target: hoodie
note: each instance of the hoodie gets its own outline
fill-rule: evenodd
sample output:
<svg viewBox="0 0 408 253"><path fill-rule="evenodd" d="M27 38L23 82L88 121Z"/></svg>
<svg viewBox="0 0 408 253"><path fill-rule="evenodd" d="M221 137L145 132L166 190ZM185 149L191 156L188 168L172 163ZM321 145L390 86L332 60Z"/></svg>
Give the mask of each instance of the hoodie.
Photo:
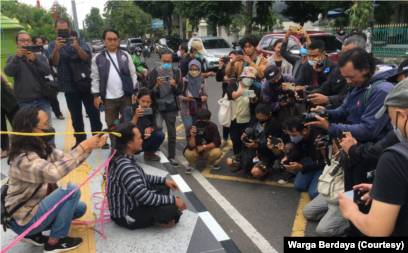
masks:
<svg viewBox="0 0 408 253"><path fill-rule="evenodd" d="M393 129L387 114L378 119L375 118L375 114L380 110L384 103L386 97L390 91L394 86L391 82L384 81L390 76L394 75L397 71L397 65L389 65L391 69L384 71L377 71L363 86L354 88L348 95L341 106L334 110L329 110L329 122L343 122L341 123L329 123L328 133L333 136L337 136L338 128L341 128L343 132L351 132L352 136L359 142L375 142L383 138L387 132ZM370 85L379 80L384 80L373 88L366 104L363 103L365 93L368 89ZM351 122L351 124L344 124L344 122Z"/></svg>

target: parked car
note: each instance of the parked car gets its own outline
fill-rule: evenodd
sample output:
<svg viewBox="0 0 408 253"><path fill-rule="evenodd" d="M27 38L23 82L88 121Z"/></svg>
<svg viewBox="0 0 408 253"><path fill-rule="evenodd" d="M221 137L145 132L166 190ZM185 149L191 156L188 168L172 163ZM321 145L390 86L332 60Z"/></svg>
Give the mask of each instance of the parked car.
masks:
<svg viewBox="0 0 408 253"><path fill-rule="evenodd" d="M219 67L219 58L223 56L228 56L231 51L235 48L231 45L224 39L220 37L213 36L211 37L194 37L189 40L188 46L190 51L192 42L197 40L202 42L206 54L202 55L201 56L203 70L206 72L210 70L210 69L214 69Z"/></svg>
<svg viewBox="0 0 408 253"><path fill-rule="evenodd" d="M141 48L142 44L142 39L138 38L129 38L127 41L126 50L130 53L132 53L136 47L136 46L140 46Z"/></svg>
<svg viewBox="0 0 408 253"><path fill-rule="evenodd" d="M335 35L325 32L320 32L308 31L307 33L312 40L321 40L325 42L326 46L326 51L330 59L336 62L340 56L341 49L342 45L341 41L337 39ZM273 33L269 34L265 34L259 43L256 50L258 54L268 57L274 54L272 47L273 43L278 39L283 39L286 33ZM300 49L305 41L305 38L299 36L299 34L292 34L289 39L288 46L288 50L292 54L300 56Z"/></svg>
<svg viewBox="0 0 408 253"><path fill-rule="evenodd" d="M92 51L93 53L103 50L105 47L105 45L101 42L97 42L94 44L92 44Z"/></svg>
<svg viewBox="0 0 408 253"><path fill-rule="evenodd" d="M124 50L126 50L127 44L127 42L125 41L121 41L120 46L119 47Z"/></svg>
<svg viewBox="0 0 408 253"><path fill-rule="evenodd" d="M178 60L178 57L177 52L179 48L179 45L183 43L183 40L179 38L175 37L167 37L169 38L164 38L160 39L158 44L156 44L159 51L159 52L163 49L169 49L171 52L172 50L172 59L173 61Z"/></svg>

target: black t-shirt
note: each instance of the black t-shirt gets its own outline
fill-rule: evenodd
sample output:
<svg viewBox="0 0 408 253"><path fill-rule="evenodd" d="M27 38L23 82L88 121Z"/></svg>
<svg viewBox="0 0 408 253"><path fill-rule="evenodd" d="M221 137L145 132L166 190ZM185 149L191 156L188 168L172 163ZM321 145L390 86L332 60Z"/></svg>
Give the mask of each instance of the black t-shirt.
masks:
<svg viewBox="0 0 408 253"><path fill-rule="evenodd" d="M280 61L276 61L275 59L275 63L279 70L281 70L282 60Z"/></svg>
<svg viewBox="0 0 408 253"><path fill-rule="evenodd" d="M408 160L395 151L391 150L387 150L381 155L376 168L376 174L370 194L371 198L384 203L395 205L401 205L401 209L400 209L394 230L391 236L397 236L408 237L408 165Z"/></svg>

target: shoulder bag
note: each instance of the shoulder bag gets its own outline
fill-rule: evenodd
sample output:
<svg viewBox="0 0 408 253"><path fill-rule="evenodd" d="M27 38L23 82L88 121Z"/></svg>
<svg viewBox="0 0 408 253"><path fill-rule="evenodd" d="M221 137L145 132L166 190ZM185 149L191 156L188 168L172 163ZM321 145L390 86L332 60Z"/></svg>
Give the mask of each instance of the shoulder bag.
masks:
<svg viewBox="0 0 408 253"><path fill-rule="evenodd" d="M173 111L178 110L179 106L178 108L177 100L175 96L174 92L167 95L156 99L158 110L163 113ZM173 73L176 81L176 86L178 82L178 78L176 76L178 69L173 69Z"/></svg>
<svg viewBox="0 0 408 253"><path fill-rule="evenodd" d="M50 100L52 100L56 98L60 90L60 86L59 86L58 82L49 80L45 80L45 78L41 76L39 72L34 70L32 66L29 64L27 64L29 70L36 80L38 82L42 85L42 92L44 97Z"/></svg>
<svg viewBox="0 0 408 253"><path fill-rule="evenodd" d="M109 52L105 51L105 55L106 53L110 59L111 62L115 68L120 78L121 78L123 90L125 94L130 95L134 94L133 81L130 75L122 75L119 70L112 58Z"/></svg>

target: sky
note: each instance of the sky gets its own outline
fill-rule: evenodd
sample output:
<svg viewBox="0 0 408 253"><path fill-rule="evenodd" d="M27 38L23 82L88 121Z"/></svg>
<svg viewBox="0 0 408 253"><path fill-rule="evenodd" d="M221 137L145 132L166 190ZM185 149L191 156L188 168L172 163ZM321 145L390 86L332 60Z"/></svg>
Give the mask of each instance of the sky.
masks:
<svg viewBox="0 0 408 253"><path fill-rule="evenodd" d="M76 4L77 15L79 28L83 30L82 21L86 19L85 18L86 14L89 14L92 7L96 7L100 9L100 13L102 14L103 13L103 9L105 4L108 0L75 0ZM68 13L71 17L73 17L72 10L72 5L71 0L57 0L58 3L66 8ZM54 0L40 0L40 4L44 9L49 10L54 4ZM18 2L23 3L30 5L37 6L37 0L18 0Z"/></svg>

